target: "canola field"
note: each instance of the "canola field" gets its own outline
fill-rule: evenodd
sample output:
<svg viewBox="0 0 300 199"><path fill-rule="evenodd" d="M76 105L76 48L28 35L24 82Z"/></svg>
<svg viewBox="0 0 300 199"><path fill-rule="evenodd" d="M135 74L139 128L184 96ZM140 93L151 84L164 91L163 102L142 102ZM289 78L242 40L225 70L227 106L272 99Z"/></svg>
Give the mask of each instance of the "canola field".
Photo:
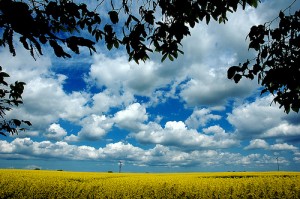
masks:
<svg viewBox="0 0 300 199"><path fill-rule="evenodd" d="M235 172L213 173L97 173L56 171L0 169L0 199L13 198L38 198L62 198L66 199L77 198L97 198L101 199L110 198L132 199L137 198L198 198L245 198L249 199L256 198L300 198L300 172Z"/></svg>

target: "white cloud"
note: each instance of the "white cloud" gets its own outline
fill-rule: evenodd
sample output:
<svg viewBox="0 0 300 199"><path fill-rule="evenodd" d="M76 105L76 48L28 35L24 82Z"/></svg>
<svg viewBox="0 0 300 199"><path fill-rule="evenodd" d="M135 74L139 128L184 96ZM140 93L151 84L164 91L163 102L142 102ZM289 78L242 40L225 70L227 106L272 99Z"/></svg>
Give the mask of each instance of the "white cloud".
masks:
<svg viewBox="0 0 300 199"><path fill-rule="evenodd" d="M268 130L262 134L262 137L283 137L296 136L300 136L300 125L295 125L286 123L282 123Z"/></svg>
<svg viewBox="0 0 300 199"><path fill-rule="evenodd" d="M294 157L293 160L298 163L300 163L300 157Z"/></svg>
<svg viewBox="0 0 300 199"><path fill-rule="evenodd" d="M180 95L189 107L204 105L215 106L225 106L228 99L237 98L244 98L250 95L257 87L257 81L251 81L243 78L237 85L232 81L227 79L227 70L229 66L238 64L255 57L254 51L248 51L249 40L245 39L253 25L263 24L278 16L279 11L285 8L288 2L282 0L275 3L268 1L261 3L257 9L251 8L247 8L245 11L241 9L232 14L228 14L228 21L224 24L213 21L207 26L205 23L201 23L191 30L191 37L188 37L183 40L184 61L180 62L183 66L188 81L181 85Z"/></svg>
<svg viewBox="0 0 300 199"><path fill-rule="evenodd" d="M271 145L270 148L272 150L296 150L299 148L292 145L290 145L286 143L279 143L277 144Z"/></svg>
<svg viewBox="0 0 300 199"><path fill-rule="evenodd" d="M65 137L64 140L65 141L69 143L70 142L76 142L80 141L79 137L73 134L70 135Z"/></svg>
<svg viewBox="0 0 300 199"><path fill-rule="evenodd" d="M98 115L93 114L81 120L80 123L82 125L82 129L78 132L78 135L79 139L96 140L98 140L104 137L112 127L113 125L113 123L110 118L107 118L107 117L103 115L100 116ZM66 139L69 141L76 141L73 136Z"/></svg>
<svg viewBox="0 0 300 199"><path fill-rule="evenodd" d="M92 110L95 112L103 113L108 112L111 108L123 106L127 106L134 102L135 100L134 96L129 92L125 91L125 92L121 94L119 93L115 93L111 91L108 89L107 89L104 91L93 95L92 100L93 98L93 103Z"/></svg>
<svg viewBox="0 0 300 199"><path fill-rule="evenodd" d="M36 76L27 82L25 88L24 93L22 96L24 104L19 107L14 109L7 114L7 117L10 118L14 117L25 120L29 120L33 125L31 130L45 131L49 125L56 122L60 119L64 119L70 121L79 121L81 117L82 117L90 111L90 108L86 105L90 97L88 93L82 92L74 92L67 94L63 89L63 80L61 75L54 76L50 76L46 77L41 74Z"/></svg>
<svg viewBox="0 0 300 199"><path fill-rule="evenodd" d="M10 76L9 80L12 82L18 81L22 81L26 83L33 79L34 79L42 74L45 74L49 72L49 67L50 67L52 63L50 57L46 55L45 56L37 57L36 61L31 57L29 51L28 51L21 47L17 45L14 47L16 47L17 55L13 56L9 53L8 48L1 48L0 51L0 56L4 58L5 56L5 59L1 59L0 61L0 65L2 66L4 71L8 72Z"/></svg>
<svg viewBox="0 0 300 199"><path fill-rule="evenodd" d="M101 154L105 155L106 158L111 159L124 160L122 159L133 160L138 160L141 155L143 155L144 151L144 150L138 147L136 147L131 144L126 144L122 142L116 142L118 143L113 143L107 144L104 148L100 148L99 151Z"/></svg>
<svg viewBox="0 0 300 199"><path fill-rule="evenodd" d="M218 115L211 114L211 111L208 109L204 108L202 109L195 109L192 114L185 122L186 125L190 128L199 129L197 128L206 126L207 123L213 120L220 120L222 116Z"/></svg>
<svg viewBox="0 0 300 199"><path fill-rule="evenodd" d="M59 141L57 140L62 140L67 134L67 132L58 124L55 123L51 124L47 131L47 132L44 133L44 135L47 139L54 140Z"/></svg>
<svg viewBox="0 0 300 199"><path fill-rule="evenodd" d="M210 135L200 133L193 129L188 129L182 121L168 121L163 129L158 123L151 122L144 126L142 130L136 133L131 133L130 136L138 141L142 143L146 143L159 144L166 146L174 146L179 148L182 150L188 150L214 148L226 148L238 145L239 141L234 138L232 134L226 133L221 127L217 126L202 130L212 134Z"/></svg>
<svg viewBox="0 0 300 199"><path fill-rule="evenodd" d="M291 112L289 117L287 117L283 110L273 103L271 106L273 96L269 95L269 96L258 98L254 101L250 103L245 103L238 106L233 109L232 113L228 114L227 120L235 127L238 133L242 137L251 137L255 138L270 137L280 137L285 136L285 137L298 135L297 131L299 127L298 125L290 124L291 120L299 119L299 115Z"/></svg>
<svg viewBox="0 0 300 199"><path fill-rule="evenodd" d="M78 146L77 150L76 148L76 154L77 152L75 159L78 157L80 158L78 159L94 159L94 160L99 158L100 156L99 152L98 151L98 150L93 147L87 146Z"/></svg>
<svg viewBox="0 0 300 199"><path fill-rule="evenodd" d="M187 128L185 124L181 121L178 122L174 121L170 121L165 124L165 129L167 130L171 130L172 132L172 130L176 131L187 130Z"/></svg>
<svg viewBox="0 0 300 199"><path fill-rule="evenodd" d="M238 12L233 15L229 14L229 20L225 25L212 22L207 26L204 24L200 24L191 30L192 37L186 38L183 43L185 53L184 58L186 77L189 77L189 80L181 86L180 97L186 102L188 106L199 106L203 105L216 106L222 106L226 105L228 99L234 98L245 97L251 94L257 86L256 82L247 80L241 80L239 84L235 84L234 81L227 79L227 70L230 65L234 65L246 60L246 59L253 54L248 52L248 44L245 39L252 25L258 22L256 18L251 18L251 16L255 14L255 9L244 11L238 10Z"/></svg>
<svg viewBox="0 0 300 199"><path fill-rule="evenodd" d="M186 83L181 86L181 90L180 95L182 99L186 102L187 106L191 107L198 106L222 106L226 105L228 99L239 97L245 97L253 91L255 87L251 81L242 80L239 84L235 84L232 80L227 80L227 68L222 68L221 66L217 69L211 69L209 65L204 66L196 64L192 66L190 73L191 79Z"/></svg>
<svg viewBox="0 0 300 199"><path fill-rule="evenodd" d="M269 144L264 140L260 139L253 139L255 140L251 140L249 145L243 148L247 150L250 149L267 149L269 148Z"/></svg>
<svg viewBox="0 0 300 199"><path fill-rule="evenodd" d="M124 110L122 110L116 113L113 119L113 120L119 128L128 129L126 130L133 131L137 131L143 126L143 122L147 121L148 120L148 116L145 107L138 103L135 103L130 105Z"/></svg>
<svg viewBox="0 0 300 199"><path fill-rule="evenodd" d="M78 120L80 118L89 111L85 105L89 99L89 94L82 92L73 92L70 94L65 93L62 86L62 82L58 82L59 78L41 78L38 77L28 83L28 88L25 90L24 95L25 107L28 111L32 111L33 114L40 115L47 115L47 113L58 117L72 121Z"/></svg>
<svg viewBox="0 0 300 199"><path fill-rule="evenodd" d="M0 149L0 153L12 153L14 151L14 147L13 144L8 142L4 140L0 140L0 145L1 145Z"/></svg>
<svg viewBox="0 0 300 199"><path fill-rule="evenodd" d="M0 148L0 157L6 157L23 159L46 158L52 158L72 160L97 160L108 161L123 160L131 164L139 166L155 166L172 167L201 166L205 167L210 166L214 167L217 166L223 167L227 165L233 166L252 165L264 166L267 164L276 164L276 158L263 154L256 154L242 155L239 153L232 153L213 150L196 150L187 152L158 144L153 147L146 150L127 143L119 142L107 144L105 147L97 149L93 147L82 145L83 146L70 145L65 142L53 142L47 141L37 142L33 141L29 138L17 138L10 143L6 141L0 141L1 146L6 146ZM282 157L279 157L279 164L286 164L290 162ZM297 158L293 160L297 163Z"/></svg>
<svg viewBox="0 0 300 199"><path fill-rule="evenodd" d="M152 96L156 89L167 86L166 85L170 82L170 78L166 78L161 75L159 69L161 65L152 61L148 61L144 63L137 64L133 62L128 62L128 58L124 56L117 56L113 58L109 58L103 54L97 54L93 56L94 62L91 66L90 72L89 74L91 79L95 81L100 87L105 86L115 93L119 93L121 91L128 91L136 95L140 95L145 96L152 97Z"/></svg>
<svg viewBox="0 0 300 199"><path fill-rule="evenodd" d="M34 130L29 130L28 127L26 131L23 131L19 132L19 134L10 135L11 137L18 138L35 137L38 137L40 135L40 131Z"/></svg>

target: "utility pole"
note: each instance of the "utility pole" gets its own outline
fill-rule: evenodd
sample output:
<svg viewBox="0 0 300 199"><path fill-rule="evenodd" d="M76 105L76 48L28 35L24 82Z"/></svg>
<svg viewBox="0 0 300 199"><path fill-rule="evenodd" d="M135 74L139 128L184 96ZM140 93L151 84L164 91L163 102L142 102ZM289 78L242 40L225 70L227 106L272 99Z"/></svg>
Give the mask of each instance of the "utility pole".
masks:
<svg viewBox="0 0 300 199"><path fill-rule="evenodd" d="M279 166L278 157L276 157L278 170L279 172Z"/></svg>
<svg viewBox="0 0 300 199"><path fill-rule="evenodd" d="M121 159L119 162L119 173L121 173L122 163Z"/></svg>

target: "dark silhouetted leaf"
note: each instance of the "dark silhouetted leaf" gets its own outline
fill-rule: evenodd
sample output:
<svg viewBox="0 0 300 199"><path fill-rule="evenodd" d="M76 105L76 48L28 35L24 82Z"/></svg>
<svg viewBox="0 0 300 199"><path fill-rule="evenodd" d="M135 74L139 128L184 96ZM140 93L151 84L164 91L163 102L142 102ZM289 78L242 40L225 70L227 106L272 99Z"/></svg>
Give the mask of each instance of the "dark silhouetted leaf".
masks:
<svg viewBox="0 0 300 199"><path fill-rule="evenodd" d="M20 37L20 41L23 45L25 49L29 50L29 48L28 44L26 40L26 37L22 36L24 37Z"/></svg>
<svg viewBox="0 0 300 199"><path fill-rule="evenodd" d="M26 121L22 120L22 122L23 122L29 126L32 126L32 123L30 121Z"/></svg>
<svg viewBox="0 0 300 199"><path fill-rule="evenodd" d="M164 62L168 55L169 54L164 54L161 60L161 62Z"/></svg>
<svg viewBox="0 0 300 199"><path fill-rule="evenodd" d="M6 136L6 134L2 132L0 132L1 135Z"/></svg>
<svg viewBox="0 0 300 199"><path fill-rule="evenodd" d="M21 125L21 121L16 119L12 119L12 121L16 126L20 126Z"/></svg>
<svg viewBox="0 0 300 199"><path fill-rule="evenodd" d="M235 82L236 83L237 83L241 80L242 76L240 74L236 74L233 78Z"/></svg>
<svg viewBox="0 0 300 199"><path fill-rule="evenodd" d="M239 67L237 66L232 66L228 69L227 74L228 79L232 79L236 73L239 69Z"/></svg>
<svg viewBox="0 0 300 199"><path fill-rule="evenodd" d="M115 11L112 11L108 12L108 13L113 24L114 24L118 23L119 19L118 17L118 13Z"/></svg>

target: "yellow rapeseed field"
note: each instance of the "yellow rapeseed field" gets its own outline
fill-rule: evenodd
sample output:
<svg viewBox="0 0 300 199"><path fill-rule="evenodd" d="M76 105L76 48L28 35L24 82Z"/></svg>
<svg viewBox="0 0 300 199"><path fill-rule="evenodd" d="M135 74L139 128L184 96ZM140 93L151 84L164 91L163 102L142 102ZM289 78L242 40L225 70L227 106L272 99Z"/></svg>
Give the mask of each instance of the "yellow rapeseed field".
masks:
<svg viewBox="0 0 300 199"><path fill-rule="evenodd" d="M67 199L76 198L131 198L227 198L300 198L300 172L235 172L213 173L113 173L98 173L53 171L31 170L22 170L0 169L0 198L15 198L19 199L24 198L63 198Z"/></svg>

